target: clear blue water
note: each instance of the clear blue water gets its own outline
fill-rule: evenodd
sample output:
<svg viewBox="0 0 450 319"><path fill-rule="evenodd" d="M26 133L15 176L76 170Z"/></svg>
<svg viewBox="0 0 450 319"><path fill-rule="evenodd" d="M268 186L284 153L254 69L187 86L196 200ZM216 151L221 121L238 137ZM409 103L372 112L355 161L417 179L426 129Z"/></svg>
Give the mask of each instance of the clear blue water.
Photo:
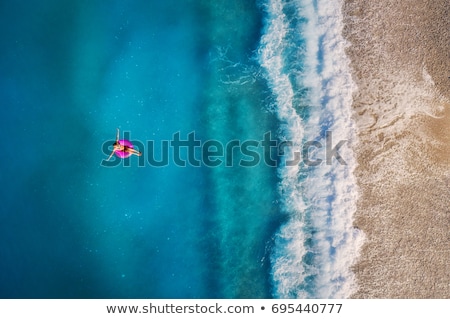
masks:
<svg viewBox="0 0 450 319"><path fill-rule="evenodd" d="M169 165L158 168L140 164L135 156L110 169L100 164L107 156L102 149L102 143L115 139L116 128L141 142L170 140L177 131L183 139L192 131L200 141L216 140L225 144L233 139L261 141L266 131L283 140L293 123L282 116L279 90L270 67L264 66L264 35L269 35L274 18L269 7L275 0L262 3L238 0L218 1L62 1L46 0L38 4L27 1L1 1L0 6L1 45L0 58L0 133L6 146L0 159L2 187L0 213L0 298L262 298L303 296L298 290L313 291L319 282L314 274L305 275L308 265L325 262L320 249L314 248L316 225L304 225L291 237L282 234L297 221L296 213L308 217L308 210L299 212L288 205L290 196L303 197L301 181L307 179L308 171L296 172L297 182L287 178L284 169L261 164L254 167L200 167ZM291 105L300 118L309 120L311 102L307 96L311 90L295 77L304 70L303 54L284 65L282 73L288 75L296 94ZM292 252L286 247L298 240L305 242L293 255L303 258L296 270L288 269L280 261L288 261ZM305 37L285 38L285 43L292 43L279 54L285 57L305 48ZM293 29L301 25L297 6L282 4ZM283 288L285 279L294 278L298 286Z"/></svg>

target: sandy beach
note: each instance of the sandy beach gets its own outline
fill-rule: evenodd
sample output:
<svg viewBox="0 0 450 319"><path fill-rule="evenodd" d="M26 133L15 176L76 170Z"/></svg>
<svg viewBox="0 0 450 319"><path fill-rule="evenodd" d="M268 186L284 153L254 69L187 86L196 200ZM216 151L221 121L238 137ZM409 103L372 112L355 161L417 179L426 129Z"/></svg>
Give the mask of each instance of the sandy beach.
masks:
<svg viewBox="0 0 450 319"><path fill-rule="evenodd" d="M359 289L352 298L450 298L450 77L450 2L443 0L385 0L377 1L345 0L343 9L345 26L344 35L350 45L347 50L353 72L353 79L358 88L353 96L354 117L358 131L359 143L356 154L359 165L355 172L361 193L354 223L367 237L358 262L354 267Z"/></svg>

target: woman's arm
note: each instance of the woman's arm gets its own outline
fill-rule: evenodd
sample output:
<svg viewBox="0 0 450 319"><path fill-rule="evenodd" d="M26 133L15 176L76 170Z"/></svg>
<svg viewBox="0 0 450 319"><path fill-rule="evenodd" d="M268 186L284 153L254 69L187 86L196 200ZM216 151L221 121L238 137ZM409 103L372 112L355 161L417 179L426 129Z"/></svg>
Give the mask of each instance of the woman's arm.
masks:
<svg viewBox="0 0 450 319"><path fill-rule="evenodd" d="M108 162L113 155L115 151L113 150L109 157L108 158L107 160Z"/></svg>

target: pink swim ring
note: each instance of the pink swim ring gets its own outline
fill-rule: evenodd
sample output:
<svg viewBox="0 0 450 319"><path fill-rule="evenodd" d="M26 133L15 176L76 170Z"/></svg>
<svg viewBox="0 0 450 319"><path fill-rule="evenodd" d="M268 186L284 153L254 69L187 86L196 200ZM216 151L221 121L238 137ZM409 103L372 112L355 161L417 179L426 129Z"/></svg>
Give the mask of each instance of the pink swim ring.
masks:
<svg viewBox="0 0 450 319"><path fill-rule="evenodd" d="M113 152L120 158L126 158L131 156L132 155L131 152L127 152L122 150L117 150ZM124 140L118 140L118 142L119 144L127 147L132 149L134 148L132 143L128 140L122 139Z"/></svg>

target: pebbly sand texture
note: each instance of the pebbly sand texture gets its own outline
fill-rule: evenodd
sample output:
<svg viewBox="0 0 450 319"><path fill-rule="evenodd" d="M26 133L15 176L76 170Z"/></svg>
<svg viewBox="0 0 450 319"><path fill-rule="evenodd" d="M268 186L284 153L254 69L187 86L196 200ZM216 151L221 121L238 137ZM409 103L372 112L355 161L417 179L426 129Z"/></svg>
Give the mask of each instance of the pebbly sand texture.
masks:
<svg viewBox="0 0 450 319"><path fill-rule="evenodd" d="M343 35L351 43L347 51L351 61L354 81L358 88L354 95L354 117L358 129L359 144L356 154L359 165L356 174L361 194L354 224L365 232L367 238L358 262L354 267L359 289L352 298L450 298L450 18L450 2L446 0L345 0L343 9L345 26Z"/></svg>

